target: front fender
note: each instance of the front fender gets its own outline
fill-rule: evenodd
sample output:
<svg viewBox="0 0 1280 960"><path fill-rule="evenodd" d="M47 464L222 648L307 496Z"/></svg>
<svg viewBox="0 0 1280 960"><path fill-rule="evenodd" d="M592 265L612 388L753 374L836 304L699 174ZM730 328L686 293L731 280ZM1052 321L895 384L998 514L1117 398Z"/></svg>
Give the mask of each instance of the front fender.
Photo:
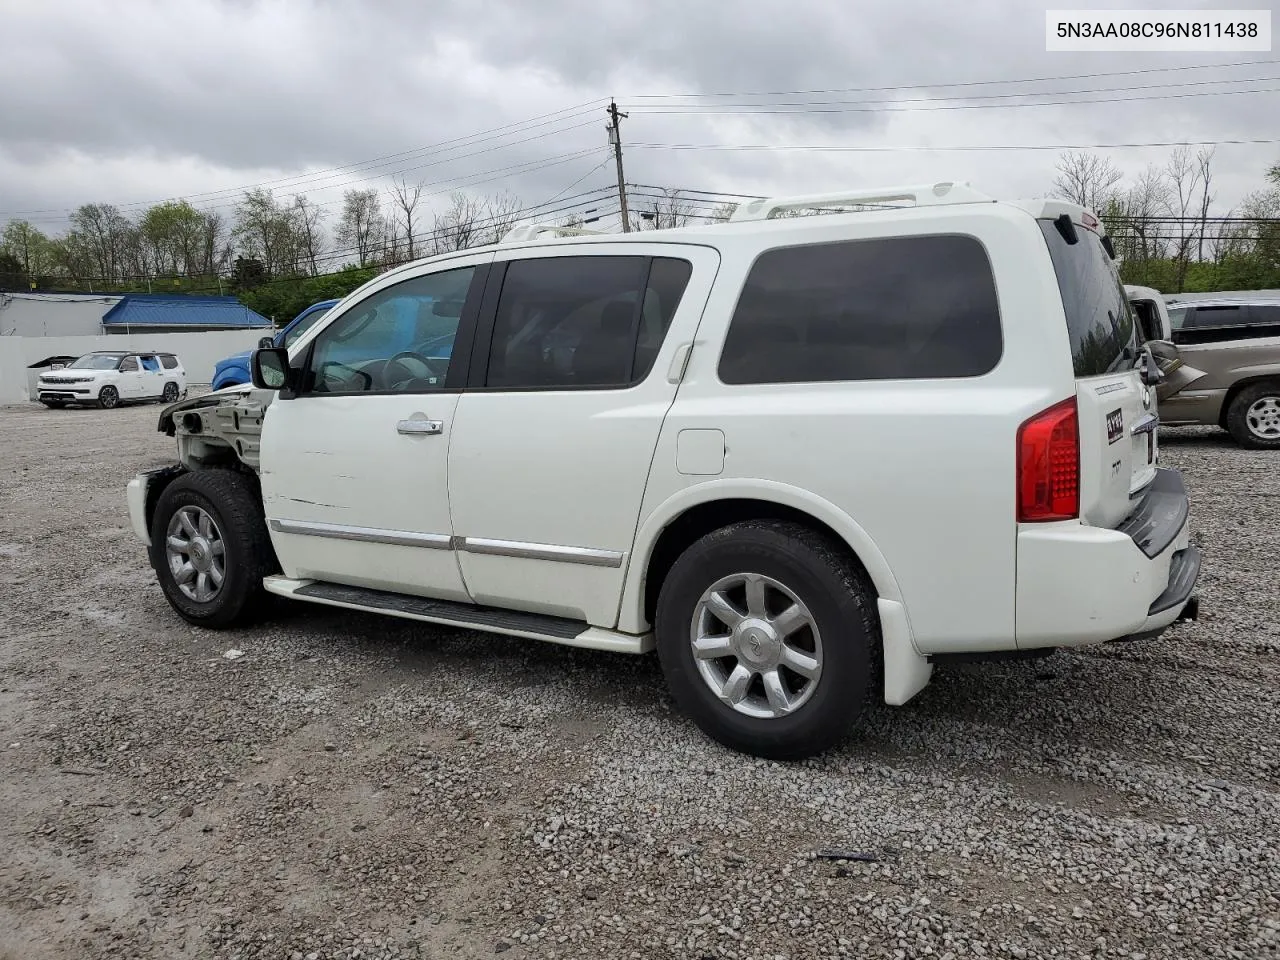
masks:
<svg viewBox="0 0 1280 960"><path fill-rule="evenodd" d="M250 372L247 365L233 364L215 371L211 387L215 391L229 386L233 386L250 383L251 378Z"/></svg>
<svg viewBox="0 0 1280 960"><path fill-rule="evenodd" d="M865 530L845 512L824 499L790 485L762 479L744 478L726 478L702 482L676 492L648 515L637 532L623 590L619 621L619 630L636 633L644 631L644 579L655 546L664 529L691 508L710 502L731 499L759 500L788 507L809 515L834 530L856 554L866 569L880 598L900 603L902 599L899 586L883 554Z"/></svg>

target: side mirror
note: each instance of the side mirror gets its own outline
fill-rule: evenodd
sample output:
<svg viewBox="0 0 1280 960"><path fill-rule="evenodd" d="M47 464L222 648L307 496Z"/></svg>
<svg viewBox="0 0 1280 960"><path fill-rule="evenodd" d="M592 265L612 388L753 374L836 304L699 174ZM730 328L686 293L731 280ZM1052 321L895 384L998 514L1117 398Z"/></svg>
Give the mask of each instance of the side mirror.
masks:
<svg viewBox="0 0 1280 960"><path fill-rule="evenodd" d="M1155 386L1162 382L1165 376L1155 354L1151 348L1152 341L1148 341L1142 348L1137 365L1140 370L1141 382L1148 387Z"/></svg>
<svg viewBox="0 0 1280 960"><path fill-rule="evenodd" d="M251 357L251 370L253 386L260 389L285 390L292 387L293 372L289 364L288 351L284 348L269 347L256 350Z"/></svg>
<svg viewBox="0 0 1280 960"><path fill-rule="evenodd" d="M1149 340L1146 345L1147 348L1157 361L1171 361L1180 359L1180 352L1177 346L1169 340Z"/></svg>
<svg viewBox="0 0 1280 960"><path fill-rule="evenodd" d="M268 349L274 346L274 338L265 336L260 338L257 345L258 349Z"/></svg>

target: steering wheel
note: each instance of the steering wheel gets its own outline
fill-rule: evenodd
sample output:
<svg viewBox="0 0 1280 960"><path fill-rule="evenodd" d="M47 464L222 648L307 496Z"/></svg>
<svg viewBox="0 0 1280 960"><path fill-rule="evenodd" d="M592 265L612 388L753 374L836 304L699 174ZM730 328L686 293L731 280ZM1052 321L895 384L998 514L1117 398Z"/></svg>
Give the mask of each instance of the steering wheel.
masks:
<svg viewBox="0 0 1280 960"><path fill-rule="evenodd" d="M393 356L385 362L382 372L382 378L392 391L402 389L411 381L422 380L434 381L439 384L445 379L448 367L447 363L431 359L412 351L403 351ZM409 375L393 380L391 374L391 365L395 365ZM414 365L421 367L425 374L416 372L404 361L412 361Z"/></svg>

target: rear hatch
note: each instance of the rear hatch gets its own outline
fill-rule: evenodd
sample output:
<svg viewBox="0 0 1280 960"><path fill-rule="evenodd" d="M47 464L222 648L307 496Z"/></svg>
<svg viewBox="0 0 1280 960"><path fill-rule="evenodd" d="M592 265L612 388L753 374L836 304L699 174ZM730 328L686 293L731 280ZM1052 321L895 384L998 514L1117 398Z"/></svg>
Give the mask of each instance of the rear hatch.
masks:
<svg viewBox="0 0 1280 960"><path fill-rule="evenodd" d="M1055 269L1066 318L1076 382L1080 453L1080 517L1091 525L1116 528L1137 505L1143 490L1154 479L1158 449L1156 402L1151 390L1143 384L1136 366L1139 356L1137 323L1115 265L1103 245L1096 219L1085 212L1074 218L1067 215L1039 221Z"/></svg>

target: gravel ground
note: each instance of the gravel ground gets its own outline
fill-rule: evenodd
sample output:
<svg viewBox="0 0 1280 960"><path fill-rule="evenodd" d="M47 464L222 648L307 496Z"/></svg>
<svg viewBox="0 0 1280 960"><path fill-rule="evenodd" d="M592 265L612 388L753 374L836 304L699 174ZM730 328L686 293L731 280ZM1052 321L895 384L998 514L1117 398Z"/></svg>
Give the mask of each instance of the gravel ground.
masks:
<svg viewBox="0 0 1280 960"><path fill-rule="evenodd" d="M908 707L877 711L868 730L826 757L794 767L752 760L712 745L671 709L654 657L628 658L292 604L261 627L232 634L195 631L170 612L129 530L122 489L137 468L170 459L173 442L154 431L158 407L58 411L0 408L0 959L58 957L664 957L1240 957L1280 955L1280 600L1274 579L1280 543L1280 458L1237 449L1217 430L1174 431L1163 436L1164 461L1185 470L1205 561L1202 618L1149 643L1061 654L1037 662L944 668ZM866 856L870 862L816 859L826 849Z"/></svg>

